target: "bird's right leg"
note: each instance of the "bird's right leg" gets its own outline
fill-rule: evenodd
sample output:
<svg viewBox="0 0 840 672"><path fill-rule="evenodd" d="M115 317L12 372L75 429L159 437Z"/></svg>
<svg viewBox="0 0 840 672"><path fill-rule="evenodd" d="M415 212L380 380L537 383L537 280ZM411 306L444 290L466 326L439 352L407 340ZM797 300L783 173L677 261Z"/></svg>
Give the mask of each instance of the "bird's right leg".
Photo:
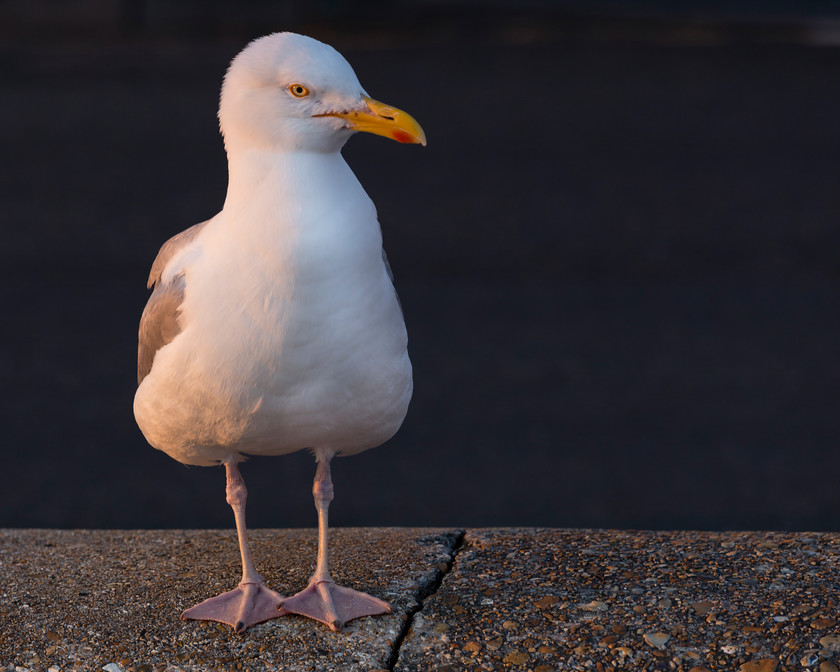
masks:
<svg viewBox="0 0 840 672"><path fill-rule="evenodd" d="M313 494L319 520L319 539L316 569L307 587L295 595L286 599L283 605L284 611L301 615L317 620L327 625L334 631L338 631L348 622L356 618L393 613L390 605L383 600L350 588L336 585L331 578L328 563L328 510L333 497L333 486L330 467L331 453L322 453L317 455L318 460L313 488Z"/></svg>
<svg viewBox="0 0 840 672"><path fill-rule="evenodd" d="M225 462L226 472L226 490L227 500L234 512L241 556L243 573L242 579L237 588L207 600L183 612L182 619L209 620L221 622L232 626L236 632L241 632L251 625L269 620L286 614L279 606L285 598L267 587L263 581L263 577L257 573L251 556L245 521L245 506L247 495L247 490L235 460L231 459Z"/></svg>

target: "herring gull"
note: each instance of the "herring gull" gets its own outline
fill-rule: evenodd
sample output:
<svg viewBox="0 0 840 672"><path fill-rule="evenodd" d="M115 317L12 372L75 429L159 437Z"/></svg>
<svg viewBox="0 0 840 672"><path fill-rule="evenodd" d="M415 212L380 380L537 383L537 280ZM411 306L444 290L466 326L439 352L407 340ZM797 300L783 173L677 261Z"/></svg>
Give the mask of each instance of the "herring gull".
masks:
<svg viewBox="0 0 840 672"><path fill-rule="evenodd" d="M290 613L305 615L338 630L351 619L390 612L387 602L332 582L328 564L328 508L334 494L329 464L335 455L352 455L384 443L401 427L413 389L404 321L385 254L375 207L339 152L354 131L366 131L406 143L426 144L423 130L409 114L369 98L348 62L332 47L300 34L277 33L254 40L234 58L223 82L218 116L229 164L229 184L223 208L217 215L180 233L164 244L152 266L148 287L154 287L139 326L138 381L133 413L148 443L186 465L225 465L227 499L235 515L243 572L239 586L184 611L183 618L222 621L240 632L253 624ZM247 455L281 455L304 449L312 450L317 462L313 491L319 524L317 567L307 587L288 599L268 588L252 562L245 522L246 489L237 464Z"/></svg>

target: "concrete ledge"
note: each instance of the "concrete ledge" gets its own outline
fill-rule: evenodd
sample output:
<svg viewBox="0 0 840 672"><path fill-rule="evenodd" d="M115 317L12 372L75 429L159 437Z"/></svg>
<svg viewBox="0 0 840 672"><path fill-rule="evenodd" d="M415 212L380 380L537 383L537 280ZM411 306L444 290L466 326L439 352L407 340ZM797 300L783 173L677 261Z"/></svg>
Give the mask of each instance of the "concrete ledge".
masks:
<svg viewBox="0 0 840 672"><path fill-rule="evenodd" d="M232 587L238 580L238 555L233 531L92 531L4 530L0 539L1 614L0 669L186 672L212 670L382 670L451 672L455 670L596 670L658 670L759 672L807 669L836 672L840 651L837 600L840 575L840 534L648 532L553 530L339 529L331 537L335 579L391 601L394 615L357 620L339 634L301 617L288 617L253 627L241 636L217 624L179 621L179 612L197 601ZM315 562L314 530L257 530L251 534L256 564L273 588L287 595L304 586Z"/></svg>
<svg viewBox="0 0 840 672"><path fill-rule="evenodd" d="M366 670L386 668L420 595L434 585L450 560L458 533L439 530L409 529L333 529L331 533L332 568L335 580L390 601L395 613L389 616L354 621L338 636L317 623L298 617L289 617L253 627L242 636L217 623L180 621L180 611L204 599L234 587L241 578L235 531L88 531L4 530L0 544L2 605L0 609L0 662L9 668L21 667L32 670L98 670L111 664L139 672L186 670ZM255 563L270 587L288 596L306 585L317 555L315 530L255 530L250 533Z"/></svg>

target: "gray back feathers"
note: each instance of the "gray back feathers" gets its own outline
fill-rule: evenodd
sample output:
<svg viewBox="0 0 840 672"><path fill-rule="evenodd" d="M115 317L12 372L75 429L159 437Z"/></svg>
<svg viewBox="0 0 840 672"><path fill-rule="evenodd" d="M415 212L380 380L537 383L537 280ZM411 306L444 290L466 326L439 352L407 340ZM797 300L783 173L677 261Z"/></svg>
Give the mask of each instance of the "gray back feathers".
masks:
<svg viewBox="0 0 840 672"><path fill-rule="evenodd" d="M141 318L138 335L138 386L151 371L155 356L158 350L173 340L181 330L178 318L180 307L183 302L186 286L186 277L181 273L166 284L161 281L164 269L173 256L184 247L192 243L207 222L202 222L191 227L169 239L161 248L152 266L147 286L154 289L146 305Z"/></svg>

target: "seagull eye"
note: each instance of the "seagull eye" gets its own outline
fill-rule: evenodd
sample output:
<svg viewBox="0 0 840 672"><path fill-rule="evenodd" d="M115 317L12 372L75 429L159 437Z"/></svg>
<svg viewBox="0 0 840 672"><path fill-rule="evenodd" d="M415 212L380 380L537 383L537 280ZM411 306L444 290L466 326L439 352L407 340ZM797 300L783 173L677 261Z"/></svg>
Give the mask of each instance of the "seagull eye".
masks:
<svg viewBox="0 0 840 672"><path fill-rule="evenodd" d="M291 84L288 88L292 95L298 98L302 98L308 96L310 92L309 89L301 84Z"/></svg>

